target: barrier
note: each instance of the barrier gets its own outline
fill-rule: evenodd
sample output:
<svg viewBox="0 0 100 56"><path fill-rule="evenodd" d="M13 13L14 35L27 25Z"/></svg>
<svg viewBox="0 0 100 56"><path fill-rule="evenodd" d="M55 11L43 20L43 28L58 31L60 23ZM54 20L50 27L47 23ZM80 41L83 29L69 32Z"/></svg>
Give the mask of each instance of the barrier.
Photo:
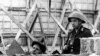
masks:
<svg viewBox="0 0 100 56"><path fill-rule="evenodd" d="M89 38L81 38L80 41L81 39L80 43L81 41L81 46L80 53L84 53L91 54L95 53L96 55L100 55L100 47L99 49L100 45L100 37L91 37Z"/></svg>

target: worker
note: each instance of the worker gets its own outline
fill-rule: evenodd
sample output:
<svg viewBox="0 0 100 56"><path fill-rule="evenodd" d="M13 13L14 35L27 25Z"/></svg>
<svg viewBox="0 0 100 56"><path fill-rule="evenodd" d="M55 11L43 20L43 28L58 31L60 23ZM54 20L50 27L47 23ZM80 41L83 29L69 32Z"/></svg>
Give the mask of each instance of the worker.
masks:
<svg viewBox="0 0 100 56"><path fill-rule="evenodd" d="M84 19L84 18L79 12L75 11L71 13L68 18L68 22L71 23L71 24L73 28L71 29L73 30L69 32L67 37L68 37L64 45L64 47L62 51L63 54L80 54L80 38L85 37L92 37L92 33L91 33L90 29L86 28L82 26L83 23L87 23L86 22Z"/></svg>
<svg viewBox="0 0 100 56"><path fill-rule="evenodd" d="M33 51L32 49L32 54L45 54L46 50L46 46L39 42L35 41L33 41L31 47L32 45Z"/></svg>

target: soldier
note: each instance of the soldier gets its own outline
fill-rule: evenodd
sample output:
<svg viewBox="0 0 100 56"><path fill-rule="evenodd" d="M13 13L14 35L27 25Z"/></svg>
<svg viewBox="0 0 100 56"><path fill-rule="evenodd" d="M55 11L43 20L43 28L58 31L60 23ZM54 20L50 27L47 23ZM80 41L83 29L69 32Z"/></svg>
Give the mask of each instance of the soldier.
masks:
<svg viewBox="0 0 100 56"><path fill-rule="evenodd" d="M73 12L72 12L68 18L69 23L72 23L73 30L72 31L68 33L68 38L66 42L65 43L64 48L62 52L64 54L79 54L80 52L80 39L78 38L87 37L92 37L92 34L90 30L82 26L83 23L86 23L86 21L85 21L83 16L76 11L75 11Z"/></svg>
<svg viewBox="0 0 100 56"><path fill-rule="evenodd" d="M41 43L37 42L38 41L33 41L31 47L32 45L33 51L32 49L32 54L45 54L46 48L46 46Z"/></svg>

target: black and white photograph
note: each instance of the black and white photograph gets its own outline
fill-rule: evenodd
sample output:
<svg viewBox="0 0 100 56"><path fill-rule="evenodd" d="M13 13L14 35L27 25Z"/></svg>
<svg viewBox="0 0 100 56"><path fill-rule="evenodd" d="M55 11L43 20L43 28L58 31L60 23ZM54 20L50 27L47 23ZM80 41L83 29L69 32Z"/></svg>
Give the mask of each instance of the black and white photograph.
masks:
<svg viewBox="0 0 100 56"><path fill-rule="evenodd" d="M0 0L0 56L100 56L100 0Z"/></svg>

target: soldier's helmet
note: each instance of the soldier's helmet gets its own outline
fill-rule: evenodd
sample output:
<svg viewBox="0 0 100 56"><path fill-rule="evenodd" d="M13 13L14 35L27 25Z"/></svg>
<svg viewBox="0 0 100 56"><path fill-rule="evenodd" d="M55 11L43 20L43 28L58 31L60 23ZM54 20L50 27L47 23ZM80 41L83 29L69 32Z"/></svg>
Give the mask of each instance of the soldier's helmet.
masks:
<svg viewBox="0 0 100 56"><path fill-rule="evenodd" d="M74 18L82 21L82 23L86 23L85 18L81 15L83 14L81 14L77 11L73 11L75 12L70 13L68 19L69 22L71 22L71 19Z"/></svg>

